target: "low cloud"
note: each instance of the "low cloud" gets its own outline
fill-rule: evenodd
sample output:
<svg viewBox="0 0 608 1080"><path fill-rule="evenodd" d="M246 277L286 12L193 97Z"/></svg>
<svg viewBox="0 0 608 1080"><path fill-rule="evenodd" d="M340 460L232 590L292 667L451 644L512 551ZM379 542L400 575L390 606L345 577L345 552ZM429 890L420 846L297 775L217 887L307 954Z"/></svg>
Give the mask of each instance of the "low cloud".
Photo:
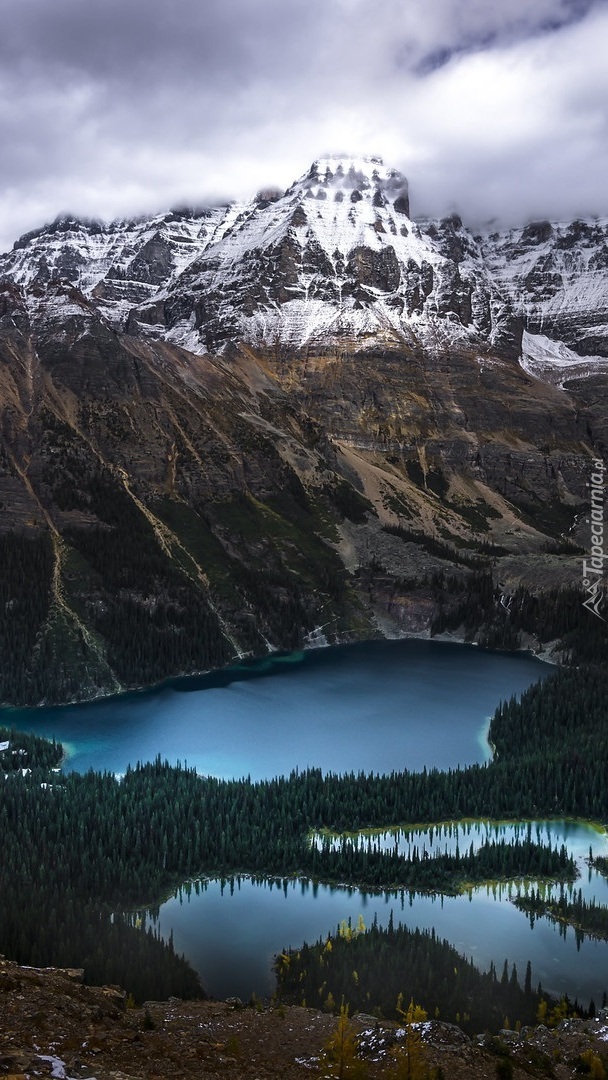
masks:
<svg viewBox="0 0 608 1080"><path fill-rule="evenodd" d="M4 28L0 44L0 247L5 248L22 232L67 211L102 217L126 216L180 204L249 196L264 184L286 186L321 153L334 150L379 153L410 176L414 213L442 214L457 208L472 224L493 218L507 224L542 215L566 218L585 213L608 213L605 178L608 170L607 108L608 90L604 45L608 40L608 6L592 0L521 0L499 7L484 0L413 0L405 6L400 0L267 0L252 6L248 0L102 0L94 6L71 0L0 0Z"/></svg>

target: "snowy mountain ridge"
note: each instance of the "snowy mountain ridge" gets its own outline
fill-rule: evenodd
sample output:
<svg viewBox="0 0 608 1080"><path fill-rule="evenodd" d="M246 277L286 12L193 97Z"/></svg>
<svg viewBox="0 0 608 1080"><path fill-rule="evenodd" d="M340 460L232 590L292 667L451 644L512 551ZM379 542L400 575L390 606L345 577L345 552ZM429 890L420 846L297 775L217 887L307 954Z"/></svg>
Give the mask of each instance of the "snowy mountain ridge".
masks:
<svg viewBox="0 0 608 1080"><path fill-rule="evenodd" d="M560 341L584 356L608 355L608 217L585 221L580 219L567 223L538 222L500 234L493 233L482 241L484 257L490 271L511 301L521 310L527 329L534 334L544 334L556 341Z"/></svg>
<svg viewBox="0 0 608 1080"><path fill-rule="evenodd" d="M499 347L514 338L512 311L486 272L479 247L457 219L449 218L423 232L410 217L407 179L396 170L386 168L379 159L339 159L322 157L278 199L252 203L238 212L221 237L211 240L201 255L158 292L149 311L143 304L133 315L140 334L146 321L160 335L195 352L216 352L230 340L242 339L258 346L278 342L289 348L321 348L332 342L356 351L372 342L403 345L436 339L473 336Z"/></svg>
<svg viewBox="0 0 608 1080"><path fill-rule="evenodd" d="M66 293L58 284L67 282L86 297L69 300L85 313L88 303L114 328L142 338L162 338L198 354L221 352L230 342L243 341L254 346L318 351L329 347L356 352L369 347L446 348L452 342L520 357L523 330L563 345L562 361L608 356L608 219L561 224L537 223L507 232L473 236L456 215L435 221L411 219L407 178L377 157L325 155L283 193L264 190L249 202L212 208L175 210L146 219L105 224L66 217L22 237L0 260L0 275L34 295L49 289L44 305L51 319L53 305L65 306ZM533 372L544 379L551 351L546 349Z"/></svg>

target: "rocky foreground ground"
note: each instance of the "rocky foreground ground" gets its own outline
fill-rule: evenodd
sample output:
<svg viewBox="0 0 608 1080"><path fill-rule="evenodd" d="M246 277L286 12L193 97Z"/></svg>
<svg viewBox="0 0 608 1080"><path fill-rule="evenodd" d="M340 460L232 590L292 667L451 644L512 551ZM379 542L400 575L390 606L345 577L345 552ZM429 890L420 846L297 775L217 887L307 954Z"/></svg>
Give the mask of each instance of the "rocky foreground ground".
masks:
<svg viewBox="0 0 608 1080"><path fill-rule="evenodd" d="M90 987L82 984L82 971L26 968L0 958L0 1076L18 1080L49 1076L62 1080L162 1080L172 1077L194 1080L297 1078L328 1075L319 1058L336 1025L336 1017L300 1007L251 1008L237 1002L183 1001L150 1002L140 1008L128 1007L125 992L116 987ZM564 1078L585 1074L600 1078L608 1061L608 1010L592 1021L563 1021L554 1032L543 1026L471 1039L455 1026L434 1021L421 1026L429 1066L440 1066L444 1079L491 1078L512 1074L515 1080L529 1076ZM388 1075L391 1064L391 1048L404 1033L396 1024L359 1016L352 1021L359 1035L360 1055L370 1080Z"/></svg>

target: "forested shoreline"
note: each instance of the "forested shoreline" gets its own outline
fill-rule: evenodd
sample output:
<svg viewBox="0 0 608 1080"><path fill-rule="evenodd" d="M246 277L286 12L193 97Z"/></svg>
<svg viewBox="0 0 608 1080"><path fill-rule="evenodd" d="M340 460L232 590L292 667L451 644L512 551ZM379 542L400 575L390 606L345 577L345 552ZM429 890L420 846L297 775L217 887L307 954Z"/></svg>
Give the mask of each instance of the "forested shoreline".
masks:
<svg viewBox="0 0 608 1080"><path fill-rule="evenodd" d="M334 775L311 769L266 781L219 781L160 761L130 768L119 782L111 773L56 774L62 748L15 732L0 731L0 742L9 741L9 751L0 756L4 779L0 786L0 828L4 843L1 897L0 952L23 963L84 966L89 981L121 982L138 997L201 993L197 978L184 961L151 937L147 963L142 958L142 934L128 910L153 905L187 878L248 874L274 878L295 877L381 889L393 887L453 891L464 884L495 878L573 878L573 867L564 853L528 841L489 843L481 851L419 860L396 858L394 852L358 852L345 840L336 851L311 844L311 833L327 830L332 833L475 818L493 820L575 817L608 822L608 794L604 783L608 758L608 672L596 665L562 670L497 709L490 729L496 758L487 764L439 772ZM89 944L91 919L96 925L95 944ZM124 939L117 948L117 925Z"/></svg>
<svg viewBox="0 0 608 1080"><path fill-rule="evenodd" d="M238 653L258 655L270 639L284 649L302 648L319 621L314 598L320 590L333 611L333 642L358 640L373 633L373 625L354 600L357 591L383 579L383 567L373 562L349 576L335 552L321 538L330 504L355 523L364 519L368 503L345 483L328 489L323 507L311 506L299 482L265 504L243 496L218 499L198 510L164 497L154 503L153 512L177 539L168 562L149 522L108 469L88 470L70 448L71 433L55 416L45 413L46 431L61 454L68 455L73 481L53 486L61 510L81 508L78 482L88 489L85 502L98 524L65 528L61 546L61 578L72 615L54 600L52 584L56 556L51 535L42 529L0 535L0 702L11 707L69 703L155 685L189 673L219 670ZM462 548L398 525L381 527L385 533L415 544L447 565L420 580L390 577L383 585L396 595L416 590L435 611L430 626L431 636L456 629L466 640L490 649L515 650L532 635L553 647L557 656L578 663L604 663L608 646L602 624L583 609L581 589L570 585L536 592L519 584L505 606L497 577L497 558L507 552L484 543ZM262 532L272 540L268 561L243 564L225 547L225 535L253 543ZM212 592L200 591L191 577L198 558L208 569ZM227 637L217 613L226 602L235 633ZM278 560L276 544L294 560L293 568ZM92 652L84 628L100 646ZM156 596L151 608L146 598Z"/></svg>
<svg viewBox="0 0 608 1080"><path fill-rule="evenodd" d="M537 918L545 917L562 927L564 934L568 926L573 928L578 943L588 937L608 941L608 908L593 901L584 901L580 888L572 898L563 894L557 899L545 898L537 888L525 896L519 895L514 900L515 905L528 915L532 926Z"/></svg>

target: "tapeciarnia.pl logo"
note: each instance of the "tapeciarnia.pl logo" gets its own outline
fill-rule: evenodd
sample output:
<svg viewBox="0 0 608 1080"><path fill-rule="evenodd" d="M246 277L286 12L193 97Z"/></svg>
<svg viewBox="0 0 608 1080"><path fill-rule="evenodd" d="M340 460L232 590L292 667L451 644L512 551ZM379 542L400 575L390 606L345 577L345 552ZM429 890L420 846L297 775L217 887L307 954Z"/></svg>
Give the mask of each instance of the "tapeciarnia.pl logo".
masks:
<svg viewBox="0 0 608 1080"><path fill-rule="evenodd" d="M597 616L605 621L599 609L603 599L602 581L604 572L604 561L607 557L604 548L604 509L605 491L604 478L606 466L601 458L593 461L593 471L588 486L590 490L590 517L586 519L590 526L591 539L590 550L590 559L583 559L583 585L587 596L582 605Z"/></svg>

